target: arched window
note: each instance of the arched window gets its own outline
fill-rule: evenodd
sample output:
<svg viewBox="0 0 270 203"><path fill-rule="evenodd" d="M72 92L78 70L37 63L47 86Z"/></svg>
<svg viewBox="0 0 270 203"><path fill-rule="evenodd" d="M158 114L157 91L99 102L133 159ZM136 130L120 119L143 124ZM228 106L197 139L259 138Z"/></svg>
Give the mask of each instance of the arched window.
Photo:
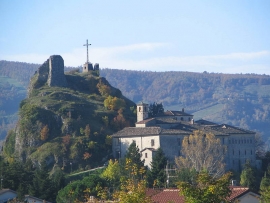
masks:
<svg viewBox="0 0 270 203"><path fill-rule="evenodd" d="M141 107L139 107L139 112L141 112Z"/></svg>

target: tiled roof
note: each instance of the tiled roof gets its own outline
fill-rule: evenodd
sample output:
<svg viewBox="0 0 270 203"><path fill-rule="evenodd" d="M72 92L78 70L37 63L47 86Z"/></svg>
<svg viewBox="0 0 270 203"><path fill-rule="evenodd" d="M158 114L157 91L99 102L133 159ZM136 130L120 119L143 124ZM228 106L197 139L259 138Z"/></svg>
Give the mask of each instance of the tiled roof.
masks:
<svg viewBox="0 0 270 203"><path fill-rule="evenodd" d="M227 199L230 201L234 200L235 199L240 197L250 191L249 188L240 186L232 186L230 187L232 192L229 198Z"/></svg>
<svg viewBox="0 0 270 203"><path fill-rule="evenodd" d="M169 116L193 116L190 114L186 113L183 111L177 111L169 110L163 113L165 114L162 115Z"/></svg>
<svg viewBox="0 0 270 203"><path fill-rule="evenodd" d="M221 125L212 126L211 129L214 130L224 133L235 134L254 134L254 132L247 130L246 130L236 127L225 124L221 124Z"/></svg>
<svg viewBox="0 0 270 203"><path fill-rule="evenodd" d="M1 189L0 191L0 195L6 193L6 192L10 192L16 194L17 194L17 192L10 189Z"/></svg>
<svg viewBox="0 0 270 203"><path fill-rule="evenodd" d="M147 191L146 194L147 196L151 197L152 201L155 203L166 203L170 202L179 203L184 203L184 197L179 195L179 189L164 189L163 191L159 190L150 191L154 189L149 189L148 193ZM230 196L227 200L232 201L250 192L249 188L238 186L231 186L230 188L232 192Z"/></svg>
<svg viewBox="0 0 270 203"><path fill-rule="evenodd" d="M141 120L143 121L136 122L136 124L144 124L150 121L155 120L155 118L148 118L150 119Z"/></svg>
<svg viewBox="0 0 270 203"><path fill-rule="evenodd" d="M144 150L157 151L157 149L151 148L143 148L145 149L141 150L141 152L146 151Z"/></svg>
<svg viewBox="0 0 270 203"><path fill-rule="evenodd" d="M123 129L112 135L114 137L118 137L133 136L150 135L159 135L161 131L161 128L159 127L127 127Z"/></svg>
<svg viewBox="0 0 270 203"><path fill-rule="evenodd" d="M154 203L166 203L170 202L175 203L184 203L184 197L179 195L179 189L165 189L161 192L157 193L157 194L152 196L151 199L153 202Z"/></svg>

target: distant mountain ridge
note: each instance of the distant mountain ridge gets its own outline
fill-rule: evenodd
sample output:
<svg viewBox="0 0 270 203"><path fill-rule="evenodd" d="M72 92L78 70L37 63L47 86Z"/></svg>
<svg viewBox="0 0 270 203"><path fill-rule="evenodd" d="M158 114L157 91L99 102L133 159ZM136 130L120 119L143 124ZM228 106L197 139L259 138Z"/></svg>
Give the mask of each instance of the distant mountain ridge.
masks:
<svg viewBox="0 0 270 203"><path fill-rule="evenodd" d="M189 112L195 115L195 119L202 118L219 123L226 123L244 128L261 132L266 139L269 139L270 125L270 75L246 74L232 74L212 73L204 72L200 73L186 72L161 72L137 71L110 69L100 69L100 74L108 80L112 85L121 90L124 95L136 103L140 101L149 102L162 102L165 109L176 110L184 108ZM8 70L1 65L4 62L0 61L0 76L10 71L9 75L13 74L12 68ZM6 67L14 67L17 62L9 62L5 61ZM34 64L29 64L30 69L34 70Z"/></svg>

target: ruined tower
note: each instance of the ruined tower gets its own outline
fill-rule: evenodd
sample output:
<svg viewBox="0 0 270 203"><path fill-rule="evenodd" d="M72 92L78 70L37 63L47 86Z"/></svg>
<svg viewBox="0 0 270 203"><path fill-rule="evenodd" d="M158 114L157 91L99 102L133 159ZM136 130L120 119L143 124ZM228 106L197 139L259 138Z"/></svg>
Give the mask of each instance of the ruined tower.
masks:
<svg viewBox="0 0 270 203"><path fill-rule="evenodd" d="M48 82L48 86L53 86L66 87L67 85L66 76L65 78L64 71L64 62L63 58L59 55L51 55L49 59L49 74L47 84Z"/></svg>

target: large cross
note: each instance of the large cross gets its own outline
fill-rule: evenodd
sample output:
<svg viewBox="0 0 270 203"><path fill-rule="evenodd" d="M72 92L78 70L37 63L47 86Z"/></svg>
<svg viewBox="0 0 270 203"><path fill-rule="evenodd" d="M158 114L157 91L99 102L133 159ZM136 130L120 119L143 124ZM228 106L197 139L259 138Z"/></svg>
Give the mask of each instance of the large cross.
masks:
<svg viewBox="0 0 270 203"><path fill-rule="evenodd" d="M87 47L87 64L89 62L88 55L88 45L92 45L90 44L88 44L88 39L86 40L86 44L82 45Z"/></svg>

